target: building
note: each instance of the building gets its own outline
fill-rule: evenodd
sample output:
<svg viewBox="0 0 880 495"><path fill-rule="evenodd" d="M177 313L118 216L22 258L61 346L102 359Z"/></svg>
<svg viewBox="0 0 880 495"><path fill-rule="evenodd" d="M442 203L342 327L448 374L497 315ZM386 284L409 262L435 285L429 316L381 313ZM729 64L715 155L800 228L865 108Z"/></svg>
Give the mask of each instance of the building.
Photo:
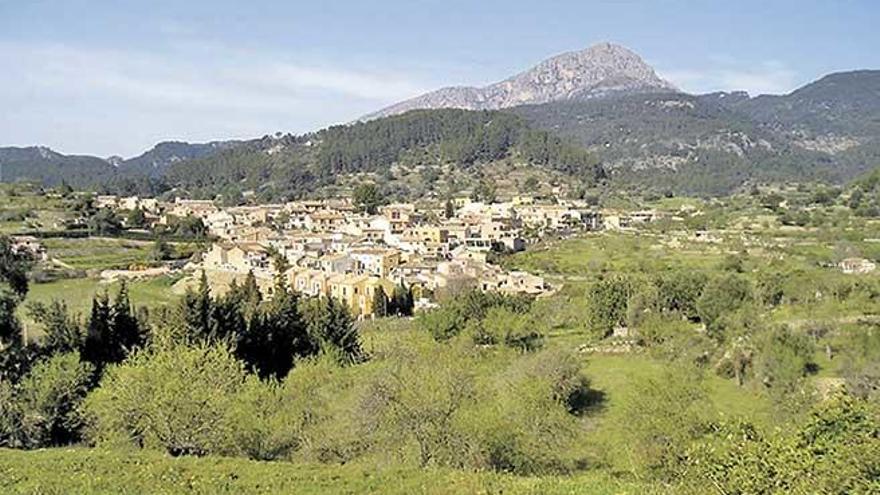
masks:
<svg viewBox="0 0 880 495"><path fill-rule="evenodd" d="M848 258L843 260L839 263L839 267L844 274L864 274L872 272L876 269L876 264L869 260L862 258Z"/></svg>
<svg viewBox="0 0 880 495"><path fill-rule="evenodd" d="M397 249L369 247L367 248L354 248L349 251L349 255L359 263L361 273L382 277L387 277L391 272L395 268L400 264L400 253Z"/></svg>

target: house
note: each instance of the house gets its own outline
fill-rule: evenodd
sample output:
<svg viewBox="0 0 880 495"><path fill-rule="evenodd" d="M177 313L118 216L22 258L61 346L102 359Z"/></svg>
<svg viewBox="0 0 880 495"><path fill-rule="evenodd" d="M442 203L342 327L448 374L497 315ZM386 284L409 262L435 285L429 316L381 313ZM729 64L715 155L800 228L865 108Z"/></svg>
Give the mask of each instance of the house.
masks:
<svg viewBox="0 0 880 495"><path fill-rule="evenodd" d="M406 228L414 224L416 217L415 205L410 204L392 204L383 206L380 210L380 213L389 220L392 233L398 234L403 233Z"/></svg>
<svg viewBox="0 0 880 495"><path fill-rule="evenodd" d="M387 280L367 275L334 275L329 280L330 296L347 305L354 316L361 318L373 316L375 311L373 304L377 291L381 288L387 295L393 291L393 283Z"/></svg>
<svg viewBox="0 0 880 495"><path fill-rule="evenodd" d="M369 247L371 248L354 248L349 251L349 255L359 263L361 272L365 274L369 274L381 277L385 277L389 275L392 269L396 267L400 264L400 253L397 249Z"/></svg>
<svg viewBox="0 0 880 495"><path fill-rule="evenodd" d="M121 210L134 210L140 208L140 199L136 196L130 196L128 197L124 197L119 200L117 208Z"/></svg>
<svg viewBox="0 0 880 495"><path fill-rule="evenodd" d="M44 261L49 260L48 251L38 238L31 236L13 236L11 239L12 243L11 247L14 252L18 254L26 254L37 260Z"/></svg>
<svg viewBox="0 0 880 495"><path fill-rule="evenodd" d="M224 239L232 240L233 236L232 230L236 222L236 218L232 214L224 210L208 214L204 220L210 234L211 234Z"/></svg>
<svg viewBox="0 0 880 495"><path fill-rule="evenodd" d="M176 198L174 203L165 209L167 214L172 216L181 218L189 216L194 216L205 219L209 214L217 212L218 208L214 205L213 201L207 200L191 200Z"/></svg>
<svg viewBox="0 0 880 495"><path fill-rule="evenodd" d="M402 237L403 239L411 242L416 241L426 243L444 243L448 241L449 237L449 230L443 227L430 225L420 225L405 230Z"/></svg>
<svg viewBox="0 0 880 495"><path fill-rule="evenodd" d="M258 272L267 272L272 270L271 258L266 247L257 243L240 243L229 245L214 243L211 248L203 257L203 267L207 269L245 273L251 271Z"/></svg>
<svg viewBox="0 0 880 495"><path fill-rule="evenodd" d="M118 207L119 199L116 195L99 195L95 197L95 201L94 203L97 208L110 208L115 209Z"/></svg>
<svg viewBox="0 0 880 495"><path fill-rule="evenodd" d="M844 274L864 274L872 272L876 269L876 264L869 260L862 258L848 258L843 260L839 263L839 267Z"/></svg>
<svg viewBox="0 0 880 495"><path fill-rule="evenodd" d="M318 270L308 269L291 269L288 273L288 282L293 290L305 295L316 297L325 297L329 295L329 284L330 274Z"/></svg>
<svg viewBox="0 0 880 495"><path fill-rule="evenodd" d="M534 275L521 271L512 271L506 275L502 282L500 287L502 291L512 293L522 293L535 295L544 292L547 287L543 278L539 276Z"/></svg>
<svg viewBox="0 0 880 495"><path fill-rule="evenodd" d="M337 211L331 210L320 210L308 214L305 218L304 227L309 230L315 232L331 232L344 223L345 218L343 214Z"/></svg>
<svg viewBox="0 0 880 495"><path fill-rule="evenodd" d="M358 272L359 264L357 260L348 254L332 254L320 257L318 260L322 271L326 273L341 274Z"/></svg>
<svg viewBox="0 0 880 495"><path fill-rule="evenodd" d="M627 215L613 214L603 215L603 227L607 230L627 230L631 228L633 223L631 217Z"/></svg>

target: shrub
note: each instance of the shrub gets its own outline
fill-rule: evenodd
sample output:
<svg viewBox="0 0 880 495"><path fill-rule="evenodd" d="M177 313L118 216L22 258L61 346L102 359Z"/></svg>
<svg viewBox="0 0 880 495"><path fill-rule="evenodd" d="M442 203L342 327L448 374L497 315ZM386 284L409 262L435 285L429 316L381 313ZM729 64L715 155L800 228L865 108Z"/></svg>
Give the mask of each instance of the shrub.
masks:
<svg viewBox="0 0 880 495"><path fill-rule="evenodd" d="M721 493L735 494L808 493L876 493L880 488L880 481L877 476L880 456L880 418L875 407L866 402L841 394L815 407L808 419L793 428L765 431L749 423L737 422L725 422L714 428L712 434L691 446L686 453L686 462L676 492L705 493L706 483L710 483Z"/></svg>
<svg viewBox="0 0 880 495"><path fill-rule="evenodd" d="M636 381L609 417L611 440L608 451L612 456L612 463L618 467L638 474L666 478L673 476L683 460L683 452L690 444L708 431L707 413L712 410L701 378L692 368L684 366L674 366L665 369L661 375L642 378Z"/></svg>
<svg viewBox="0 0 880 495"><path fill-rule="evenodd" d="M37 363L15 388L0 383L0 408L3 418L0 422L0 444L16 447L33 448L61 445L77 441L80 437L83 420L78 407L89 390L94 370L90 364L81 362L77 353L56 355L44 361Z"/></svg>
<svg viewBox="0 0 880 495"><path fill-rule="evenodd" d="M228 411L245 382L245 371L242 363L236 359L228 348L220 346L197 345L192 347L182 346L155 351L140 351L121 364L109 368L97 389L86 399L85 410L90 419L92 440L98 443L123 443L145 446L161 447L172 455L201 455L232 450Z"/></svg>
<svg viewBox="0 0 880 495"><path fill-rule="evenodd" d="M290 420L289 401L281 384L273 379L263 381L253 375L248 377L244 385L232 401L227 412L228 416L232 442L237 452L256 460L274 460L288 457L299 446L298 431L299 425Z"/></svg>

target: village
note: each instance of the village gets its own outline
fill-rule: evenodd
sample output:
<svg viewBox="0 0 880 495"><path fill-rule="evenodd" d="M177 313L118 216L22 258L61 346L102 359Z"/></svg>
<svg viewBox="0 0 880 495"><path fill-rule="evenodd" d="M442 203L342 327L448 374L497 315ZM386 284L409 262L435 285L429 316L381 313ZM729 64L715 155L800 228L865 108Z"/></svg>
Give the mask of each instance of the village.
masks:
<svg viewBox="0 0 880 495"><path fill-rule="evenodd" d="M538 201L530 197L515 197L506 202L486 203L459 196L439 205L422 206L412 203L385 204L368 213L349 198L296 201L280 204L222 207L209 200L176 199L167 203L150 198L99 196L94 199L97 207L122 212L141 209L153 225L167 225L178 219L199 219L213 242L203 254L186 265L186 270L199 275L204 272L214 292L223 293L234 283L241 284L250 273L265 296L270 298L281 270L289 287L304 295L335 298L345 303L356 318L371 318L383 310L374 307L378 290L389 296L399 287L411 293L415 310L428 309L457 292L470 289L543 297L555 290L543 277L523 271L506 271L492 261L497 254L523 251L527 245L547 236L566 237L585 231L626 228L632 223L650 221L656 213L644 211L626 215L604 214L581 200Z"/></svg>

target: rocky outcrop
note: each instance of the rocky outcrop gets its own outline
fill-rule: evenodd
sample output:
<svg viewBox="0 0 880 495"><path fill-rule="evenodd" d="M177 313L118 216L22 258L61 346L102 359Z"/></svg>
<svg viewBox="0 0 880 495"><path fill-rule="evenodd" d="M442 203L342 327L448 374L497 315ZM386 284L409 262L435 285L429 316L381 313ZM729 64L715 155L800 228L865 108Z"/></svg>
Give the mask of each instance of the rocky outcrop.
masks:
<svg viewBox="0 0 880 495"><path fill-rule="evenodd" d="M627 48L609 43L602 43L581 51L565 53L549 59L526 71L503 81L482 88L468 87L453 87L445 88L399 103L364 117L364 120L397 114L416 109L457 108L473 110L487 110L505 108L527 104L538 104L556 101L596 98L612 94L644 92L670 92L677 91L673 85L659 77L653 69L636 54Z"/></svg>

